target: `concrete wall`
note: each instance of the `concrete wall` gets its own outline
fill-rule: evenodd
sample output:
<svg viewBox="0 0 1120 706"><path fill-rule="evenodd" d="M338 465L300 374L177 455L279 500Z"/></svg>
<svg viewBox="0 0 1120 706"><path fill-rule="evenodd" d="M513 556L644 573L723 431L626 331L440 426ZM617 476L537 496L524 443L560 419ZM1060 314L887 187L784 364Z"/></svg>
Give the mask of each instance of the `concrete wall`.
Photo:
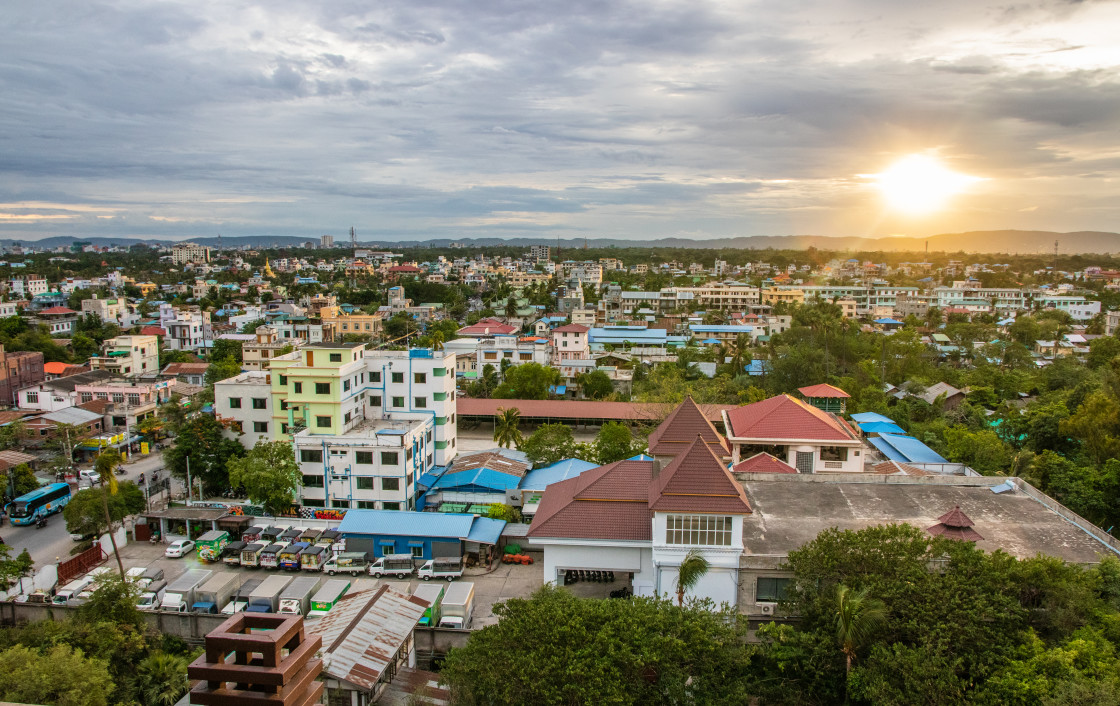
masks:
<svg viewBox="0 0 1120 706"><path fill-rule="evenodd" d="M579 540L578 544L569 545L550 541L545 547L543 572L545 582L557 582L558 572L568 569L627 571L634 573L633 590L636 595L653 595L655 580L651 547L610 546L594 544L592 540ZM595 549L589 551L588 546L593 544ZM545 541L537 540L542 546Z"/></svg>
<svg viewBox="0 0 1120 706"><path fill-rule="evenodd" d="M148 628L158 633L174 635L192 643L201 644L206 634L217 628L228 616L190 613L175 613L145 612L143 614ZM48 620L58 621L70 619L78 608L37 604L20 604L3 601L0 605L0 624L11 625Z"/></svg>

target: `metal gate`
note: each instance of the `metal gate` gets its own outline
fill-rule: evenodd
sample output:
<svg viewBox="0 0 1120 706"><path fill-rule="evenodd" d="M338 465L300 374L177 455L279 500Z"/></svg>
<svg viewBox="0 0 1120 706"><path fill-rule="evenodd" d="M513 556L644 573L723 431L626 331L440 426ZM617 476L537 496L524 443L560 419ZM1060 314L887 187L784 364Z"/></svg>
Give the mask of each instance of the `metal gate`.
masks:
<svg viewBox="0 0 1120 706"><path fill-rule="evenodd" d="M795 466L798 472L809 474L813 473L813 460L814 454L811 452L799 452L796 452Z"/></svg>
<svg viewBox="0 0 1120 706"><path fill-rule="evenodd" d="M75 578L85 574L105 560L108 556L102 549L99 541L95 541L94 545L85 551L58 565L58 585L61 586Z"/></svg>

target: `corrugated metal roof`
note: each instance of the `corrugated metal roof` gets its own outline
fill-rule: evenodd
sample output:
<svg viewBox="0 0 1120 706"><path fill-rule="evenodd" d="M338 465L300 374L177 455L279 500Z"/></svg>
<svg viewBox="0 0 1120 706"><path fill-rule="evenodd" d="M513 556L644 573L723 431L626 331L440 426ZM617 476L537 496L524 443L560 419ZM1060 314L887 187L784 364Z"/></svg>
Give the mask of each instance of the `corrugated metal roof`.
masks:
<svg viewBox="0 0 1120 706"><path fill-rule="evenodd" d="M949 462L923 443L912 437L902 435L886 434L880 436L868 438L868 442L872 444L890 460L906 463L947 463Z"/></svg>
<svg viewBox="0 0 1120 706"><path fill-rule="evenodd" d="M494 545L498 543L500 537L507 523L503 520L481 517L474 519L467 541Z"/></svg>
<svg viewBox="0 0 1120 706"><path fill-rule="evenodd" d="M83 425L95 420L101 419L102 415L86 410L75 407L69 407L41 415L40 418L57 423L61 423Z"/></svg>
<svg viewBox="0 0 1120 706"><path fill-rule="evenodd" d="M518 476L486 468L475 468L456 473L448 473L439 478L432 487L444 489L449 488L462 488L470 486L502 491L517 487L520 480Z"/></svg>
<svg viewBox="0 0 1120 706"><path fill-rule="evenodd" d="M367 691L371 691L398 651L407 641L429 604L423 599L402 594L385 585L377 589L348 594L339 601L326 616L315 622L306 623L308 632L322 636L323 671L329 676L344 681Z"/></svg>
<svg viewBox="0 0 1120 706"><path fill-rule="evenodd" d="M571 458L560 461L549 466L533 470L525 475L518 487L522 489L533 490L543 490L549 485L578 475L584 471L598 467L596 464L576 458ZM650 459L638 459L642 460L652 460Z"/></svg>
<svg viewBox="0 0 1120 706"><path fill-rule="evenodd" d="M881 414L870 412L860 413L850 415L852 420L856 421L857 423L878 422L894 423L895 421Z"/></svg>
<svg viewBox="0 0 1120 706"><path fill-rule="evenodd" d="M365 510L355 509L347 512L338 529L345 535L359 535L374 534L396 536L441 537L454 537L465 539L469 535L474 516L468 514L434 513L384 510Z"/></svg>

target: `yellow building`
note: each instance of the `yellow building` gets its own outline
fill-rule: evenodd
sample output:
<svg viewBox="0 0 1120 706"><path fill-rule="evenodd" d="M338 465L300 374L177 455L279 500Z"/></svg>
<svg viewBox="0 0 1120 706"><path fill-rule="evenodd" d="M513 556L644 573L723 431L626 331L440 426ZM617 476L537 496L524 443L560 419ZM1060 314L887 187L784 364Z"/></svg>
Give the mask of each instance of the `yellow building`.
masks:
<svg viewBox="0 0 1120 706"><path fill-rule="evenodd" d="M786 289L770 288L761 291L761 303L773 305L782 302L794 304L803 304L805 301L805 292L799 289Z"/></svg>
<svg viewBox="0 0 1120 706"><path fill-rule="evenodd" d="M323 326L324 340L342 340L343 336L350 334L364 335L373 338L381 336L382 322L381 314L345 314L337 307L324 307L321 311L321 318Z"/></svg>
<svg viewBox="0 0 1120 706"><path fill-rule="evenodd" d="M269 365L273 416L272 432L274 440L288 440L293 432L306 428L317 434L342 434L362 416L363 395L353 393L365 387L367 374L363 358L364 344L313 343L291 353L274 358Z"/></svg>

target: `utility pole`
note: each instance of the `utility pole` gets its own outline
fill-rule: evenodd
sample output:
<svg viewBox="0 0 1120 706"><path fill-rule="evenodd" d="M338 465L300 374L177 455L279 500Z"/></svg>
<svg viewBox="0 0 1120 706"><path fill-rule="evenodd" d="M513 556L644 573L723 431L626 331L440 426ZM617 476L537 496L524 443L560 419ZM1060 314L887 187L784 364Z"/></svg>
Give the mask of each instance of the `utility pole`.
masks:
<svg viewBox="0 0 1120 706"><path fill-rule="evenodd" d="M186 457L187 487L187 500L186 502L189 507L191 500L191 488L192 486L190 469L189 464L189 460L190 456L188 454Z"/></svg>

